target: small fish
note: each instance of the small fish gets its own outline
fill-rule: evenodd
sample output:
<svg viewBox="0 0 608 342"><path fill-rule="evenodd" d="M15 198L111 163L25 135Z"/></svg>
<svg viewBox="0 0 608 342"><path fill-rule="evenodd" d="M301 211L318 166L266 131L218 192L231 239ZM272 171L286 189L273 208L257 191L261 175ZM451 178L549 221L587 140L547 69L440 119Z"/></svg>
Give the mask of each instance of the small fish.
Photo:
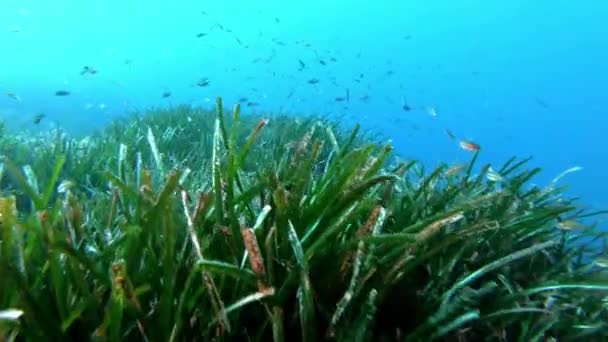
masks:
<svg viewBox="0 0 608 342"><path fill-rule="evenodd" d="M407 112L411 111L413 109L407 104L406 99L403 95L402 100L402 109Z"/></svg>
<svg viewBox="0 0 608 342"><path fill-rule="evenodd" d="M206 33L198 33L196 36L196 38L201 38L206 36L208 34Z"/></svg>
<svg viewBox="0 0 608 342"><path fill-rule="evenodd" d="M368 95L366 94L361 97L359 99L364 102L368 102L369 101L371 97Z"/></svg>
<svg viewBox="0 0 608 342"><path fill-rule="evenodd" d="M445 176L449 177L457 174L464 169L465 166L461 164L457 164L449 168L445 171Z"/></svg>
<svg viewBox="0 0 608 342"><path fill-rule="evenodd" d="M320 64L325 66L327 63L323 60L319 60L319 62Z"/></svg>
<svg viewBox="0 0 608 342"><path fill-rule="evenodd" d="M333 57L331 57L330 60L332 62L337 62L337 59Z"/></svg>
<svg viewBox="0 0 608 342"><path fill-rule="evenodd" d="M480 151L481 148L480 145L474 142L466 140L462 140L459 142L459 146L463 149L470 152L476 152Z"/></svg>
<svg viewBox="0 0 608 342"><path fill-rule="evenodd" d="M299 59L298 61L300 66L300 70L304 69L306 66L306 65L303 61Z"/></svg>
<svg viewBox="0 0 608 342"><path fill-rule="evenodd" d="M566 230L575 230L580 229L585 227L584 225L576 221L572 220L566 220L558 222L557 226L559 229Z"/></svg>
<svg viewBox="0 0 608 342"><path fill-rule="evenodd" d="M39 113L37 114L35 114L33 118L33 123L36 125L40 124L40 123L46 116L45 114Z"/></svg>
<svg viewBox="0 0 608 342"><path fill-rule="evenodd" d="M97 70L90 66L84 66L80 73L81 76L86 74L90 74L93 75L97 73Z"/></svg>
<svg viewBox="0 0 608 342"><path fill-rule="evenodd" d="M167 91L162 93L162 98L167 98L171 96L172 94L171 92Z"/></svg>
<svg viewBox="0 0 608 342"><path fill-rule="evenodd" d="M239 103L243 103L248 102L248 98L246 97L240 97L238 100Z"/></svg>
<svg viewBox="0 0 608 342"><path fill-rule="evenodd" d="M207 78L202 78L197 82L197 86L202 87L204 87L209 86L210 82Z"/></svg>
<svg viewBox="0 0 608 342"><path fill-rule="evenodd" d="M437 111L435 107L430 106L426 106L424 109L429 115L433 117L437 117Z"/></svg>
<svg viewBox="0 0 608 342"><path fill-rule="evenodd" d="M487 171L486 176L489 181L496 182L501 182L504 180L502 176L498 173L491 168L493 167L489 167Z"/></svg>
<svg viewBox="0 0 608 342"><path fill-rule="evenodd" d="M259 106L259 103L255 102L248 102L247 105L247 107L255 107Z"/></svg>
<svg viewBox="0 0 608 342"><path fill-rule="evenodd" d="M69 91L65 90L59 90L55 92L55 96L69 96L71 93Z"/></svg>
<svg viewBox="0 0 608 342"><path fill-rule="evenodd" d="M274 19L276 23L280 23L280 19L277 17L274 18Z"/></svg>
<svg viewBox="0 0 608 342"><path fill-rule="evenodd" d="M534 100L534 101L540 106L546 109L547 108L549 108L549 105L542 99L536 96L535 95Z"/></svg>
<svg viewBox="0 0 608 342"><path fill-rule="evenodd" d="M446 134L447 134L450 139L455 140L456 138L452 131L448 129L445 129Z"/></svg>
<svg viewBox="0 0 608 342"><path fill-rule="evenodd" d="M21 98L16 94L12 92L7 92L4 94L10 98L19 102L21 101Z"/></svg>
<svg viewBox="0 0 608 342"><path fill-rule="evenodd" d="M309 82L306 83L312 84L313 84L313 85L318 83L320 82L319 79L313 78L307 81Z"/></svg>
<svg viewBox="0 0 608 342"><path fill-rule="evenodd" d="M335 97L334 101L339 102L341 102L346 101L346 97Z"/></svg>

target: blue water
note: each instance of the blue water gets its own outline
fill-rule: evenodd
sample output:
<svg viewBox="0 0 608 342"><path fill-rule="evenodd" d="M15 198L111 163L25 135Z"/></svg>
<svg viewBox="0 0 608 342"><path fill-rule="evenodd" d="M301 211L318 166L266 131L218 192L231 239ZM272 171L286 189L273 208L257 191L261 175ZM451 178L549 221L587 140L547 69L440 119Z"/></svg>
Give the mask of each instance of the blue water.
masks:
<svg viewBox="0 0 608 342"><path fill-rule="evenodd" d="M348 126L356 121L391 138L397 152L435 166L438 161L465 162L471 157L444 133L448 128L460 138L472 139L482 145L482 161L500 164L513 155L535 157L532 165L545 169L535 181L542 186L562 171L575 165L585 169L567 176L563 181L571 186L568 193L583 197L583 203L598 208L608 208L608 183L605 176L608 163L608 38L608 3L595 0L546 0L526 1L436 0L364 1L360 0L290 1L24 1L2 0L0 7L0 114L16 130L39 129L31 123L34 113L46 113L42 129L58 124L76 134L86 134L112 119L133 110L184 104L211 107L217 95L230 104L244 97L260 106L244 108L244 112L263 116L271 112L310 113L343 118ZM99 73L79 75L85 64L94 67ZM68 97L53 96L60 88L72 92ZM336 102L335 97L344 96L349 89L350 102ZM432 118L423 108L429 106L436 108L437 116ZM195 86L201 77L210 80L207 87ZM413 110L403 111L403 99ZM12 91L21 101L4 95ZM307 82L315 77L320 82L313 85ZM163 92L172 92L170 97L162 98ZM306 65L301 71L299 59Z"/></svg>

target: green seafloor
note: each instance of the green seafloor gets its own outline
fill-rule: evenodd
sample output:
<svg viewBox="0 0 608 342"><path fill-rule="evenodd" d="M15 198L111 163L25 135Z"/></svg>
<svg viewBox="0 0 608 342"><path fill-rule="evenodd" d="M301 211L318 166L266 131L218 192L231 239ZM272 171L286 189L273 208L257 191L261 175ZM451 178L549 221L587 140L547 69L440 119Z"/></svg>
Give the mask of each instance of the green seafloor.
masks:
<svg viewBox="0 0 608 342"><path fill-rule="evenodd" d="M608 333L608 280L603 248L606 235L593 224L606 212L587 210L576 198L568 198L556 181L540 188L530 182L541 170L528 159L512 158L492 168L477 163L478 152L471 154L470 164L458 169L445 164L431 170L414 161L403 161L387 146L357 127L352 131L326 119L240 116L238 104L233 110L224 110L219 98L216 111L179 107L167 110L154 110L117 120L101 131L80 140L58 130L29 136L1 132L0 147L3 156L0 172L0 340L15 341L400 341L536 341L605 340Z"/></svg>

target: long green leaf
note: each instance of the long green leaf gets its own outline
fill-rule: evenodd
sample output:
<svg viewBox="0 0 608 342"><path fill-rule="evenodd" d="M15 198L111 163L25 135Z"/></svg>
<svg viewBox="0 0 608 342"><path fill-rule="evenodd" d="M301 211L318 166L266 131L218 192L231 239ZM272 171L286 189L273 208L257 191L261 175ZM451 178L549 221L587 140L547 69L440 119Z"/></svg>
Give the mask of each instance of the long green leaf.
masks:
<svg viewBox="0 0 608 342"><path fill-rule="evenodd" d="M298 265L299 265L300 281L300 285L297 291L297 293L300 321L302 332L302 341L314 341L316 338L316 328L314 310L315 310L314 301L312 293L312 288L308 274L308 264L293 224L289 221L288 239L290 243Z"/></svg>

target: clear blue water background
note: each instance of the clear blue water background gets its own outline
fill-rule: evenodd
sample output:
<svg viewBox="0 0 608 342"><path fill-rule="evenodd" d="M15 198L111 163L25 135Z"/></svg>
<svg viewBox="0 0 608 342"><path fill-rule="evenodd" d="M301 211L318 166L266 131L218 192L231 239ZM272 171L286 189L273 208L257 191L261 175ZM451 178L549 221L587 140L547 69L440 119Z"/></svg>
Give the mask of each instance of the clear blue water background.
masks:
<svg viewBox="0 0 608 342"><path fill-rule="evenodd" d="M184 104L211 106L216 96L222 96L227 104L244 97L260 106L244 108L246 112L262 116L270 112L308 113L342 117L347 125L356 121L391 138L397 152L432 166L439 162L467 162L471 156L445 135L448 128L460 138L472 139L482 145L482 161L500 164L513 155L535 157L533 164L545 170L535 181L543 185L569 166L583 166L584 170L567 176L563 181L570 185L569 193L583 197L583 202L597 208L608 208L608 185L606 174L608 159L608 2L585 0L490 1L472 0L364 1L360 0L288 1L25 1L3 0L0 5L0 114L14 129L33 130L32 115L41 112L47 115L40 128L47 128L56 122L73 133L84 134L131 110ZM85 64L99 70L95 75L79 75ZM343 96L348 88L351 102L336 102L334 97ZM204 77L210 80L209 87L197 87L195 82ZM423 108L433 105L439 114L434 119ZM71 91L70 97L53 96L60 88ZM406 113L402 108L404 97L413 110ZM6 91L16 94L21 101L5 96ZM317 85L306 83L313 78L320 79ZM160 96L165 90L173 94L167 98ZM298 59L307 65L300 72ZM367 103L359 99L369 95Z"/></svg>

